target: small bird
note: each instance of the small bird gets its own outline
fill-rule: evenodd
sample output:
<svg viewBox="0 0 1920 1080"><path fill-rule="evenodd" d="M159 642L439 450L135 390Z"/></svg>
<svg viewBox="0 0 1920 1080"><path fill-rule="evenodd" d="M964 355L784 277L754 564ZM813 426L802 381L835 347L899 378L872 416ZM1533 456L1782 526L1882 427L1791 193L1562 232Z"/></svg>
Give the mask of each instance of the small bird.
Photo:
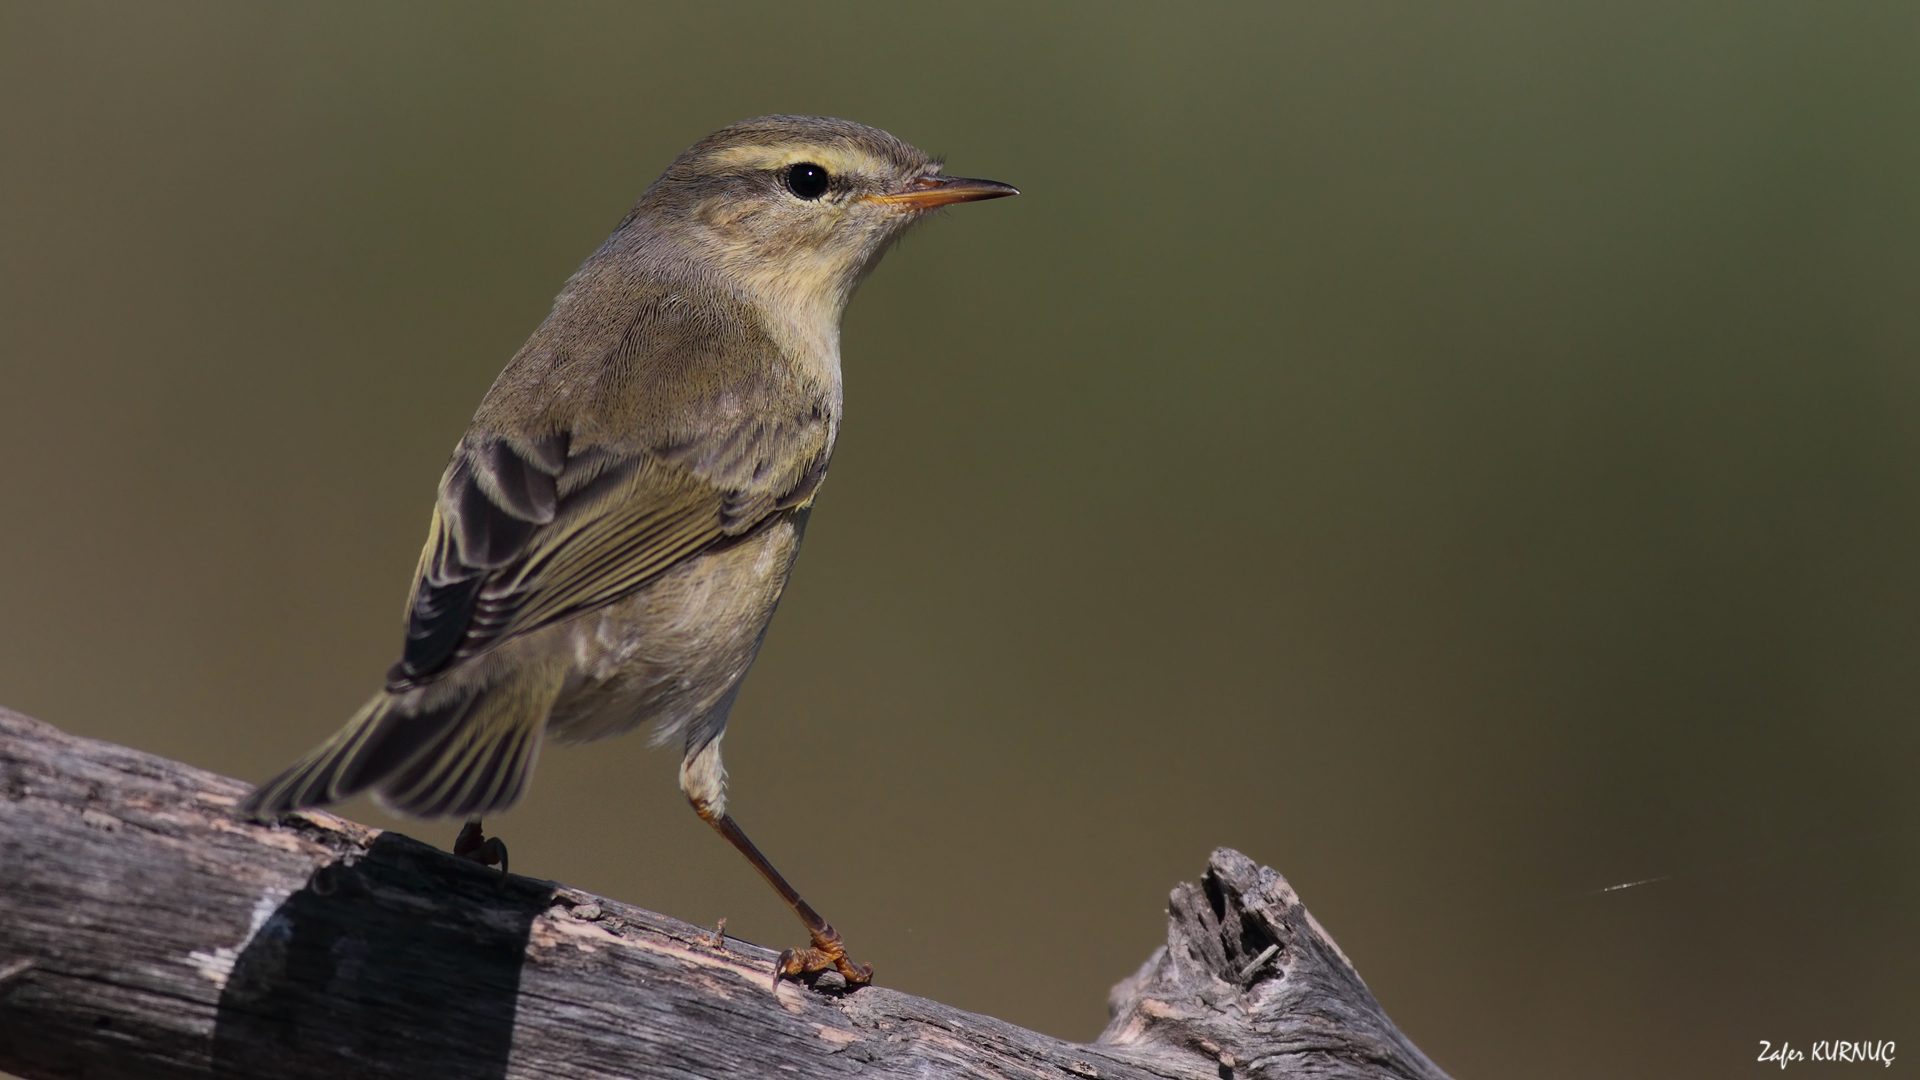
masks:
<svg viewBox="0 0 1920 1080"><path fill-rule="evenodd" d="M806 924L812 944L780 955L774 979L837 970L851 985L871 982L871 966L850 961L839 934L781 876L728 815L721 743L730 710L782 594L842 421L841 315L857 286L907 228L941 206L1019 194L1004 183L944 175L941 162L883 131L836 118L776 115L742 121L706 137L676 159L562 289L552 311L487 392L444 473L407 608L403 651L381 690L336 735L248 797L241 809L262 816L333 803L365 791L400 815L468 819L457 849L503 862L499 841L485 841L479 819L514 805L526 791L543 740L582 744L651 723L654 742L681 741L680 787L695 810L751 862Z"/></svg>

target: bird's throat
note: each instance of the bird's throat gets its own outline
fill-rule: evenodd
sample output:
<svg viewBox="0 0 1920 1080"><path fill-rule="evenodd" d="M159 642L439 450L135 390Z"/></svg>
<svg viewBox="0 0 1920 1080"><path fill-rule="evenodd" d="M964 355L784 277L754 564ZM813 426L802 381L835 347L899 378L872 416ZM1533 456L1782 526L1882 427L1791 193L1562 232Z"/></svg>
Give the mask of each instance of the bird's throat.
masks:
<svg viewBox="0 0 1920 1080"><path fill-rule="evenodd" d="M841 395L841 364L840 345L842 317L851 293L851 284L840 275L758 267L733 275L730 282L737 294L760 314L763 327L791 362L829 388L837 410Z"/></svg>

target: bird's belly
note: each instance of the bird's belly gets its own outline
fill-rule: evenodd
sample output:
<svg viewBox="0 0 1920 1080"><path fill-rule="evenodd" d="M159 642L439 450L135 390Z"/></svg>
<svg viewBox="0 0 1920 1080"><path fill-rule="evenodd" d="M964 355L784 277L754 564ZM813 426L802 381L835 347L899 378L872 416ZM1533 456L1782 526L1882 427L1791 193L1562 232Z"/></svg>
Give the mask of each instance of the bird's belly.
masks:
<svg viewBox="0 0 1920 1080"><path fill-rule="evenodd" d="M584 742L622 733L651 720L656 741L666 741L695 724L718 731L736 688L755 657L798 550L804 518L785 518L725 547L697 556L671 569L635 595L551 629L565 635L573 667L548 719L548 735L564 743Z"/></svg>

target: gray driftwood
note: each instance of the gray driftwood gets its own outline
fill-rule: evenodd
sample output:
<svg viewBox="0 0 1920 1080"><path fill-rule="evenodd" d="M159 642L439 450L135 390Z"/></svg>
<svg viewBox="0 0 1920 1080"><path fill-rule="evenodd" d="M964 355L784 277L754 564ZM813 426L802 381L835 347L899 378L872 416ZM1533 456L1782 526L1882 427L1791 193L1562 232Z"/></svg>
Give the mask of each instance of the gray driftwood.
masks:
<svg viewBox="0 0 1920 1080"><path fill-rule="evenodd" d="M238 820L230 811L246 784L116 745L77 738L0 708L0 1069L33 1079L193 1077L337 1078L986 1076L1030 1078L1443 1077L1394 1027L1350 965L1279 875L1230 850L1215 851L1200 885L1180 885L1171 895L1168 945L1112 992L1113 1023L1095 1044L1073 1044L882 987L771 986L772 951L547 881L507 878L403 836L314 812L269 825Z"/></svg>

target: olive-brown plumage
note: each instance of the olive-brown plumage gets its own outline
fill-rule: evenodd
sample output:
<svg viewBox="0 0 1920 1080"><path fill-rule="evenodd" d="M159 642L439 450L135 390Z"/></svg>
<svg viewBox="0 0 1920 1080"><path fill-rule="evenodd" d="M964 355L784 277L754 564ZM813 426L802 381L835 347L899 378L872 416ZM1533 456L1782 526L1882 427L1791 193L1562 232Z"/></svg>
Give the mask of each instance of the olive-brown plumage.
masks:
<svg viewBox="0 0 1920 1080"><path fill-rule="evenodd" d="M1016 193L1006 185L942 176L939 163L889 134L839 119L773 115L732 125L688 149L645 193L610 238L570 279L547 318L487 393L443 477L407 613L406 643L383 688L334 738L250 796L245 809L264 814L330 803L365 791L405 815L477 817L509 807L524 794L543 739L582 743L652 723L655 740L682 740L681 785L696 809L749 857L808 923L815 945L782 958L789 975L832 966L859 981L869 972L845 959L837 937L762 858L728 817L719 747L728 712L783 590L840 426L839 317L857 284L910 223L937 206Z"/></svg>

